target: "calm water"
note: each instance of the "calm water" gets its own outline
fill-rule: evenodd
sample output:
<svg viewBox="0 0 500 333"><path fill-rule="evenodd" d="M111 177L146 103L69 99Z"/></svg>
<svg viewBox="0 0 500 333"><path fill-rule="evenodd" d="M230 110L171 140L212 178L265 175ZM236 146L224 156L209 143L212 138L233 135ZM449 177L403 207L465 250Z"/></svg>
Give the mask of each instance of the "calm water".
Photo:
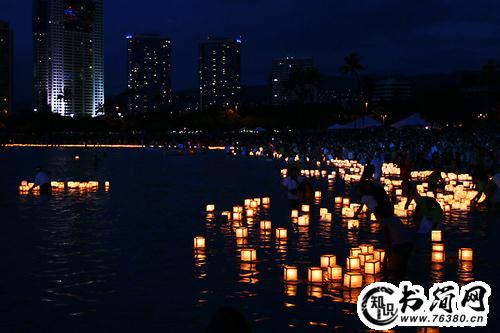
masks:
<svg viewBox="0 0 500 333"><path fill-rule="evenodd" d="M239 308L251 322L255 332L366 331L354 312L356 294L331 287L311 288L304 283L288 287L281 282L282 263L299 265L301 277L305 277L307 266L318 266L320 254L334 253L343 266L349 247L368 242L379 244L379 236L375 227L364 223L359 232L347 232L336 214L333 223L319 223L314 217L309 231L299 230L291 225L285 196L279 188L280 163L244 158L236 159L220 153L194 156L175 156L150 150L0 149L0 219L1 223L0 328L1 332L44 332L60 330L71 332L118 332L129 331L198 332L204 330L213 312L223 304ZM500 271L499 214L484 212L460 213L453 212L446 217L445 236L447 263L431 265L427 243L419 247L412 259L410 272L413 282L427 286L433 281L452 280L464 283L476 279L492 283L493 296L490 302L490 327L481 331L492 331L497 319L496 284ZM261 234L257 222L251 227L247 245L258 246L258 261L250 266L239 263L238 248L246 245L236 243L230 225L219 220L207 221L201 212L207 203L215 203L220 210L229 210L246 198L271 196L271 210L262 212L262 216L271 219L274 227L287 227L290 233L286 243L276 243L273 235ZM20 197L17 187L22 179L31 179L36 165L46 166L55 181L109 180L112 186L108 192L55 194L50 200L34 197ZM333 210L333 197L344 191L344 184L337 180L333 188L328 188L326 182L317 180L314 185L324 191L322 206ZM456 260L458 247L473 247L475 256L473 267L460 267ZM202 254L194 254L192 238L196 235L206 235L208 249ZM94 154L106 154L97 167L93 161Z"/></svg>

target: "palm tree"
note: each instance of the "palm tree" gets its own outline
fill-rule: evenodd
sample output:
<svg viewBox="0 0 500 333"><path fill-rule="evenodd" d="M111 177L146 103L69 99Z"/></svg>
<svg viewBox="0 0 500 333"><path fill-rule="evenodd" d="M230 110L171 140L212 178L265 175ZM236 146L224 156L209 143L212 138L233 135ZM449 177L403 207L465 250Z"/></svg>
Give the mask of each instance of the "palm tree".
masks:
<svg viewBox="0 0 500 333"><path fill-rule="evenodd" d="M340 71L345 75L350 75L358 84L359 82L359 72L365 69L364 68L364 67L361 63L359 54L355 53L351 53L345 57L344 60L344 64L341 66Z"/></svg>

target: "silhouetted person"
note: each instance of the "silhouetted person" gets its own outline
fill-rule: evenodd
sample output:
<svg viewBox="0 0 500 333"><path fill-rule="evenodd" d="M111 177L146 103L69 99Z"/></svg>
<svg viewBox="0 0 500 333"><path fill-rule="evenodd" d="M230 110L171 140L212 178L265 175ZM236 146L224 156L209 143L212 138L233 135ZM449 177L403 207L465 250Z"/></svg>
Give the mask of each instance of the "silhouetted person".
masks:
<svg viewBox="0 0 500 333"><path fill-rule="evenodd" d="M241 312L234 308L230 307L222 307L216 312L210 321L207 329L207 333L250 333L251 329L250 325L246 319Z"/></svg>
<svg viewBox="0 0 500 333"><path fill-rule="evenodd" d="M291 166L288 170L287 177L283 180L282 184L283 188L287 191L287 194L290 206L293 209L298 209L300 202L299 192L299 188L304 181L304 177L301 176L299 170L296 166Z"/></svg>
<svg viewBox="0 0 500 333"><path fill-rule="evenodd" d="M48 175L43 171L42 167L39 167L36 169L37 173L34 181L34 185L31 189L30 187L30 192L32 192L33 188L39 186L41 195L51 195L52 193L51 181Z"/></svg>

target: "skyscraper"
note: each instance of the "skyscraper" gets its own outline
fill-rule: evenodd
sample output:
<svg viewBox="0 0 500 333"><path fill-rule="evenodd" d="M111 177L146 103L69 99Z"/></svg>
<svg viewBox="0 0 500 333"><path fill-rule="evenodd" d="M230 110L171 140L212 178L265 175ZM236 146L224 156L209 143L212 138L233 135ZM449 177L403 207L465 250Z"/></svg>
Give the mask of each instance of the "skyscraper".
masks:
<svg viewBox="0 0 500 333"><path fill-rule="evenodd" d="M13 34L8 23L0 21L0 113L5 114L12 112L12 100L13 78L12 71L13 73Z"/></svg>
<svg viewBox="0 0 500 333"><path fill-rule="evenodd" d="M129 111L133 113L139 113L159 110L173 103L171 80L171 41L167 38L156 35L127 35L128 51L128 78L129 100Z"/></svg>
<svg viewBox="0 0 500 333"><path fill-rule="evenodd" d="M200 63L199 67L200 83L200 109L204 110L214 106L226 108L234 108L238 106L240 102L240 93L241 89L240 76L240 61L241 40L210 38L200 44Z"/></svg>
<svg viewBox="0 0 500 333"><path fill-rule="evenodd" d="M97 116L103 113L104 107L104 77L103 0L33 0L34 67L34 110L47 110L65 116Z"/></svg>
<svg viewBox="0 0 500 333"><path fill-rule="evenodd" d="M290 92L287 91L287 84L292 73L297 70L305 70L314 68L314 63L313 59L308 57L304 58L285 57L285 58L273 60L272 69L272 80L271 84L272 92L272 105L276 106L285 105L291 102L291 97Z"/></svg>

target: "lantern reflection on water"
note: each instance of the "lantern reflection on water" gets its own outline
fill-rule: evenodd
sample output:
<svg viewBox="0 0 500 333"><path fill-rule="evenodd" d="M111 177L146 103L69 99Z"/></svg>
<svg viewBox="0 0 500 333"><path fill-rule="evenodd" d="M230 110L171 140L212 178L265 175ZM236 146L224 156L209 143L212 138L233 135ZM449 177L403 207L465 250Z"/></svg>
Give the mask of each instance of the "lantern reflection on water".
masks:
<svg viewBox="0 0 500 333"><path fill-rule="evenodd" d="M194 239L194 248L197 249L204 249L205 247L205 238L201 236L196 236Z"/></svg>
<svg viewBox="0 0 500 333"><path fill-rule="evenodd" d="M437 263L441 263L445 262L445 252L441 252L436 251L432 252L432 262Z"/></svg>
<svg viewBox="0 0 500 333"><path fill-rule="evenodd" d="M379 274L381 269L380 261L373 259L369 260L368 259L365 263L365 274L369 274L374 275Z"/></svg>
<svg viewBox="0 0 500 333"><path fill-rule="evenodd" d="M285 228L277 228L276 231L276 239L281 240L286 239L287 237L287 229Z"/></svg>
<svg viewBox="0 0 500 333"><path fill-rule="evenodd" d="M322 283L323 281L323 271L321 267L309 267L308 270L308 282L313 283Z"/></svg>
<svg viewBox="0 0 500 333"><path fill-rule="evenodd" d="M472 261L473 259L473 249L471 248L460 248L459 251L459 260L462 261Z"/></svg>
<svg viewBox="0 0 500 333"><path fill-rule="evenodd" d="M331 266L335 266L336 264L336 256L331 254L324 254L326 255L322 255L320 260L322 269L323 268L326 268Z"/></svg>
<svg viewBox="0 0 500 333"><path fill-rule="evenodd" d="M296 266L286 265L285 265L283 269L284 269L284 281L287 282L298 282L298 270Z"/></svg>
<svg viewBox="0 0 500 333"><path fill-rule="evenodd" d="M254 261L258 258L257 257L256 249L242 249L240 255L241 261L248 262Z"/></svg>
<svg viewBox="0 0 500 333"><path fill-rule="evenodd" d="M432 251L435 252L445 252L443 251L445 250L444 243L433 243L432 246Z"/></svg>
<svg viewBox="0 0 500 333"><path fill-rule="evenodd" d="M338 265L332 265L327 268L327 274L329 279L333 281L338 281L342 280L342 267Z"/></svg>
<svg viewBox="0 0 500 333"><path fill-rule="evenodd" d="M360 258L358 257L351 256L347 258L346 259L346 268L348 271L352 271L359 270L361 266L360 263Z"/></svg>
<svg viewBox="0 0 500 333"><path fill-rule="evenodd" d="M362 288L363 284L363 275L359 273L355 273L349 272L344 275L344 281L343 286L346 288L351 289Z"/></svg>

